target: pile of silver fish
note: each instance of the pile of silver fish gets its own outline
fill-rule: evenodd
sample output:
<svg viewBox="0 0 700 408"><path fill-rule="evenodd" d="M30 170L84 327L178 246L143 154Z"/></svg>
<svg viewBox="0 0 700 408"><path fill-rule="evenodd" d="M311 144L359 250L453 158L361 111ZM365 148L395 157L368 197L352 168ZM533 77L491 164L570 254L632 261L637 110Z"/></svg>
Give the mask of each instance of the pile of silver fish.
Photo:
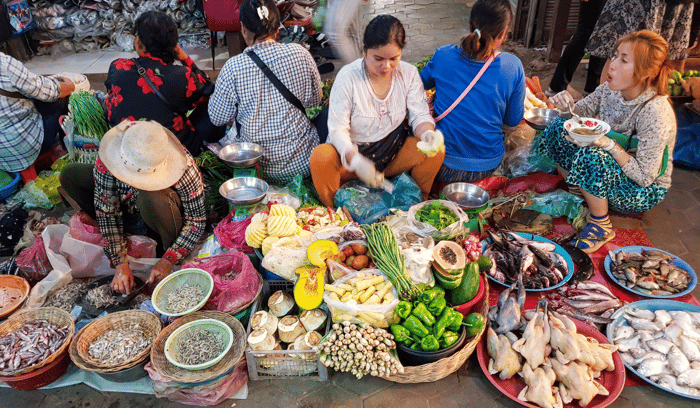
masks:
<svg viewBox="0 0 700 408"><path fill-rule="evenodd" d="M78 302L79 298L87 293L89 285L87 279L74 279L74 280L50 294L43 305L43 307L54 307L61 308L69 313Z"/></svg>
<svg viewBox="0 0 700 408"><path fill-rule="evenodd" d="M623 361L636 369L638 373L661 386L675 392L692 396L700 396L700 313L696 312L658 310L654 311L644 309L632 308L624 313L626 323L617 327L613 335L613 343L618 346Z"/></svg>
<svg viewBox="0 0 700 408"><path fill-rule="evenodd" d="M103 364L114 366L129 360L136 356L148 347L150 343L145 333L140 330L138 324L132 328L111 330L100 336L91 343L88 348L88 352L91 357Z"/></svg>
<svg viewBox="0 0 700 408"><path fill-rule="evenodd" d="M660 296L669 296L684 291L692 280L687 271L673 264L673 257L661 251L649 250L642 250L642 253L620 251L616 253L610 252L611 263L610 268L611 274L624 286L642 294Z"/></svg>
<svg viewBox="0 0 700 408"><path fill-rule="evenodd" d="M589 281L584 281L565 285L561 287L555 292L548 293L548 297L550 308L568 316L588 323L599 327L612 322L611 317L615 311L623 305L623 302L618 298L604 285L597 282Z"/></svg>
<svg viewBox="0 0 700 408"><path fill-rule="evenodd" d="M58 349L67 339L69 327L59 327L44 320L34 320L26 323L19 328L0 337L0 372L4 375L11 375L12 372L35 365L45 360Z"/></svg>
<svg viewBox="0 0 700 408"><path fill-rule="evenodd" d="M201 287L194 285L184 285L176 291L172 292L167 295L167 310L172 313L182 313L196 306L204 297L204 293Z"/></svg>
<svg viewBox="0 0 700 408"><path fill-rule="evenodd" d="M98 309L106 307L111 306L117 303L117 297L115 296L110 284L104 284L88 291L85 297L88 302Z"/></svg>
<svg viewBox="0 0 700 408"><path fill-rule="evenodd" d="M554 243L529 240L515 233L500 231L496 234L488 230L491 240L484 251L484 255L492 259L493 265L489 272L490 276L505 284L512 284L518 281L520 274L525 288L532 289L541 289L553 286L561 282L568 273L568 267L563 257L555 251L556 247Z"/></svg>
<svg viewBox="0 0 700 408"><path fill-rule="evenodd" d="M183 334L184 338L179 341L178 354L174 357L178 362L188 365L198 365L212 360L224 351L224 343L222 334L206 329L193 329Z"/></svg>

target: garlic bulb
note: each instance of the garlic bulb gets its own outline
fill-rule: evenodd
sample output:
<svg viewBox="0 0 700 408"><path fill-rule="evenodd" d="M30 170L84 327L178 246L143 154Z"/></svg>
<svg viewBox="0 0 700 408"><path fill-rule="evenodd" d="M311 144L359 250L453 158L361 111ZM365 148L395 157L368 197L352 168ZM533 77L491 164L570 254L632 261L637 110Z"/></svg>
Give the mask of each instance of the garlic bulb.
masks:
<svg viewBox="0 0 700 408"><path fill-rule="evenodd" d="M271 336L275 336L277 330L278 322L278 318L270 313L266 311L257 311L251 318L251 327L253 330L260 329L265 329Z"/></svg>
<svg viewBox="0 0 700 408"><path fill-rule="evenodd" d="M268 300L268 307L271 313L277 317L281 317L287 315L291 311L295 304L293 297L289 294L282 291L278 291L273 293Z"/></svg>
<svg viewBox="0 0 700 408"><path fill-rule="evenodd" d="M293 343L296 338L305 333L305 330L298 317L291 315L290 316L286 316L279 320L278 327L278 335L281 341L287 343Z"/></svg>

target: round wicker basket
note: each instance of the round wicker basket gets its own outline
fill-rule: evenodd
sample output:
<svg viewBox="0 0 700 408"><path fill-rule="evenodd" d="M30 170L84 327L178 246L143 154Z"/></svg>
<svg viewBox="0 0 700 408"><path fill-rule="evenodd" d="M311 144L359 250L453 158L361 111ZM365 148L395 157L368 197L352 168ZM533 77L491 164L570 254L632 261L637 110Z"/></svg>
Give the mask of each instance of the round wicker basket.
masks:
<svg viewBox="0 0 700 408"><path fill-rule="evenodd" d="M146 355L139 361L133 361L127 364L123 364L111 367L112 368L103 368L94 366L82 359L78 352L77 347L78 341L84 333L87 326L85 326L75 335L68 349L71 361L80 369L93 372L100 374L107 373L114 373L131 368L144 362L150 355Z"/></svg>
<svg viewBox="0 0 700 408"><path fill-rule="evenodd" d="M45 320L60 327L67 326L68 330L65 341L57 350L46 359L32 366L10 372L0 372L1 375L8 376L19 376L38 369L52 362L64 352L68 347L75 331L75 326L72 318L69 313L58 308L50 307L33 309L21 310L12 315L4 322L0 326L0 337L5 335L14 330L18 329L28 322L35 320Z"/></svg>
<svg viewBox="0 0 700 408"><path fill-rule="evenodd" d="M154 370L167 379L178 382L187 383L198 383L210 380L228 372L238 363L244 354L246 343L246 337L245 330L240 322L228 313L213 311L199 311L179 318L163 329L154 343L151 352L151 365ZM225 356L216 364L206 369L195 371L185 370L174 365L167 360L164 350L167 338L179 327L189 322L201 319L214 319L219 320L229 325L233 332L233 345Z"/></svg>
<svg viewBox="0 0 700 408"><path fill-rule="evenodd" d="M384 378L390 381L401 383L412 383L433 382L441 379L453 373L463 366L468 358L474 351L477 345L486 329L486 324L480 332L469 341L465 343L461 349L451 356L442 359L435 362L418 366L410 366L404 367L404 372ZM486 319L489 307L488 301L489 295L488 279L483 279L485 285L485 294L481 302L479 311Z"/></svg>
<svg viewBox="0 0 700 408"><path fill-rule="evenodd" d="M78 339L74 340L78 355L87 363L91 366L98 368L110 368L121 367L121 369L134 365L146 358L149 354L153 342L161 331L161 323L158 317L153 313L141 310L126 310L118 312L111 313L90 323L81 330L82 334ZM138 354L130 359L117 364L108 364L97 360L90 356L88 351L89 347L96 339L112 330L125 329L132 329L137 327L142 330L149 342L148 346Z"/></svg>

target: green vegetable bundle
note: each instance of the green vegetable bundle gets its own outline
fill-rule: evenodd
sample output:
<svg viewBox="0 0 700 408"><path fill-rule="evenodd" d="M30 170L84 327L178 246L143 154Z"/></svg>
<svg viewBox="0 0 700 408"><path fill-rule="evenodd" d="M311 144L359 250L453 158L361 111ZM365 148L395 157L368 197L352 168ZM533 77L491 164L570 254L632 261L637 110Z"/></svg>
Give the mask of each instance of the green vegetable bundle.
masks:
<svg viewBox="0 0 700 408"><path fill-rule="evenodd" d="M205 195L205 205L207 209L213 209L219 212L224 213L228 212L228 203L219 193L219 189L222 184L233 177L233 170L222 161L216 155L209 151L204 151L199 156L194 159L199 168L205 184L208 188Z"/></svg>
<svg viewBox="0 0 700 408"><path fill-rule="evenodd" d="M100 103L92 93L88 91L79 91L71 94L69 98L69 108L75 129L76 133L84 137L89 137L101 139L110 128L106 121L104 109Z"/></svg>
<svg viewBox="0 0 700 408"><path fill-rule="evenodd" d="M405 300L411 300L420 295L421 291L410 279L406 272L404 257L400 250L395 237L391 229L387 224L382 222L369 225L361 225L362 229L368 241L369 254L377 266L386 276L396 288L400 299Z"/></svg>
<svg viewBox="0 0 700 408"><path fill-rule="evenodd" d="M459 220L458 216L451 210L439 201L435 201L425 205L416 212L416 219L421 222L428 223L439 231L451 225Z"/></svg>

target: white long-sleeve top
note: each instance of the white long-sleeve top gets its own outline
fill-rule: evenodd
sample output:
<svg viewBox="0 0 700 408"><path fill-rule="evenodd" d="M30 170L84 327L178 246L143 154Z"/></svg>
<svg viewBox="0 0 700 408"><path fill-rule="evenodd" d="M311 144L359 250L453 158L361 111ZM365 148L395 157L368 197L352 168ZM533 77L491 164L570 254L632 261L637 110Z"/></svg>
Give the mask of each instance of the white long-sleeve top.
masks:
<svg viewBox="0 0 700 408"><path fill-rule="evenodd" d="M359 59L342 68L337 75L331 91L328 124L329 135L327 140L333 144L345 164L345 153L357 149L356 143L366 143L380 141L400 125L408 115L409 124L414 131L421 124L426 122L434 124L424 94L423 85L416 67L408 63L402 61L393 73L390 90L384 99L379 99L372 90L369 80L364 69L364 59Z"/></svg>

